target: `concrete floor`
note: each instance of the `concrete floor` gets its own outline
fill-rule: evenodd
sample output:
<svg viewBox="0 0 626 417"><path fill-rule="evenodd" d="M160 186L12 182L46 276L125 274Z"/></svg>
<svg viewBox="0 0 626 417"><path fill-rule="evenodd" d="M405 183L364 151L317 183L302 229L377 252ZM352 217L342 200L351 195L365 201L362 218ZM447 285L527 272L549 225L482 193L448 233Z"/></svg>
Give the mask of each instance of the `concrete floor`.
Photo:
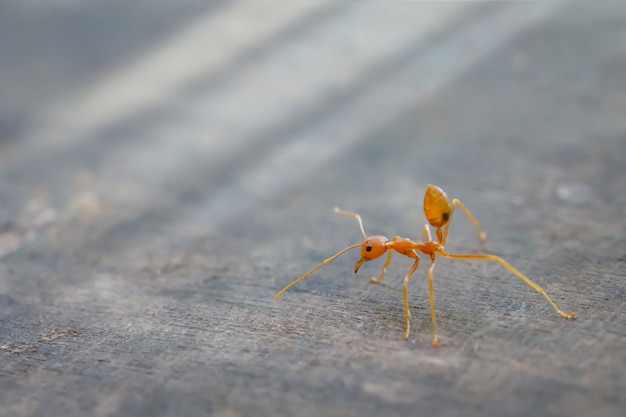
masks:
<svg viewBox="0 0 626 417"><path fill-rule="evenodd" d="M439 3L309 2L278 6L264 2L149 2L88 4L68 1L53 6L32 2L0 2L0 174L0 410L6 416L84 415L459 416L622 416L626 407L626 290L626 223L626 5L620 2L443 2ZM344 247L362 240L355 220L333 215L333 206L361 213L367 233L420 239L423 224L422 199L428 183L435 183L468 206L488 233L486 251L506 259L547 291L561 309L578 313L577 321L561 319L540 295L496 263L440 259L435 270L435 293L441 348L433 348L425 259L409 285L412 333L405 341L402 281L412 262L397 255L381 285L368 284L368 278L379 273L382 261L364 265L354 278L355 251L328 265L275 301L271 300L282 287ZM470 222L457 210L446 249L453 254L482 251Z"/></svg>

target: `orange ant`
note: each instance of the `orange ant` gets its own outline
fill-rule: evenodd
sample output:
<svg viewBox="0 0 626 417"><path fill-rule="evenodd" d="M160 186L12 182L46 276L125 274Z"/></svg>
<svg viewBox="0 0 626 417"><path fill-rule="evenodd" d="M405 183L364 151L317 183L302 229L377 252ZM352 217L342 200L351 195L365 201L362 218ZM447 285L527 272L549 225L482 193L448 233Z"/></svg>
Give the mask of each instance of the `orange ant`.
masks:
<svg viewBox="0 0 626 417"><path fill-rule="evenodd" d="M353 217L358 221L364 242L351 245L326 260L302 276L286 286L273 298L276 302L288 289L306 278L323 266L330 263L340 256L354 248L361 247L361 258L356 264L354 273L357 273L361 265L366 262L380 257L390 250L379 277L369 279L373 283L379 283L382 279L391 260L393 250L403 255L415 260L411 268L404 278L403 289L406 327L403 338L408 339L410 328L410 314L407 288L410 278L418 267L420 259L417 250L429 256L431 260L428 270L431 318L434 332L433 346L438 347L440 343L438 339L433 287L433 273L437 254L452 259L483 259L497 262L521 279L545 298L557 313L566 318L572 319L576 318L576 313L565 313L559 309L543 289L501 258L486 254L468 254L458 255L448 253L445 248L450 222L456 206L460 207L475 226L479 239L483 244L486 240L486 233L481 230L479 223L467 208L456 198L451 203L445 192L440 188L434 185L428 185L424 199L424 210L426 218L432 227L436 228L436 233L437 240L433 242L428 224L424 225L422 237L426 242L414 242L409 239L396 236L391 242L386 236L378 235L369 237L365 234L361 218L358 214L341 210L335 206L334 212L338 214Z"/></svg>

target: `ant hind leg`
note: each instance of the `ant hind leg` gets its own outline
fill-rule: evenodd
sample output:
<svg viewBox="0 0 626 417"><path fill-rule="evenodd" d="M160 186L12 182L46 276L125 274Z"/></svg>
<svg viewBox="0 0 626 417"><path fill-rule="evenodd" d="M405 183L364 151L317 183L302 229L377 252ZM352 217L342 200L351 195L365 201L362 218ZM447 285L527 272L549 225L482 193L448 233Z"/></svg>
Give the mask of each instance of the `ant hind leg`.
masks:
<svg viewBox="0 0 626 417"><path fill-rule="evenodd" d="M460 200L454 199L450 205L450 212L448 221L445 227L443 238L440 245L445 246L447 238L449 228L452 218L454 211L455 206L459 206L464 212L469 219L473 224L476 230L478 237L479 241L484 245L486 243L487 235L481 228L479 222L467 208L462 204Z"/></svg>
<svg viewBox="0 0 626 417"><path fill-rule="evenodd" d="M408 294L408 285L410 278L418 267L420 258L417 257L413 265L407 274L404 279L403 289L403 293L405 312L405 323L406 327L404 335L404 339L408 339L410 331L410 324L411 316L409 307Z"/></svg>
<svg viewBox="0 0 626 417"><path fill-rule="evenodd" d="M576 318L576 313L565 313L556 306L556 305L544 290L538 285L532 281L504 260L496 256L484 254L468 255L463 254L463 255L450 254L440 249L439 254L446 257L453 259L478 260L487 260L494 261L499 263L543 296L558 314L565 318L572 319Z"/></svg>
<svg viewBox="0 0 626 417"><path fill-rule="evenodd" d="M432 260L428 269L429 285L429 293L430 303L431 317L433 328L434 335L433 338L433 347L439 347L440 345L438 338L437 329L436 317L434 297L434 287L433 272L435 265L435 258L434 254L430 256Z"/></svg>

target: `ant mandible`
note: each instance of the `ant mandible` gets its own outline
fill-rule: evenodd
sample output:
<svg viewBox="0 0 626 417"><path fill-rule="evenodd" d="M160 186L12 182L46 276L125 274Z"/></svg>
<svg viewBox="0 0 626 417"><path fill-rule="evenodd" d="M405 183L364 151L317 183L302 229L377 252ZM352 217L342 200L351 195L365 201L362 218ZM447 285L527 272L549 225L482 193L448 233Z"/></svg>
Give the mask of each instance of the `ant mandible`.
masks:
<svg viewBox="0 0 626 417"><path fill-rule="evenodd" d="M565 318L572 319L576 318L576 313L565 313L557 307L544 290L504 260L494 255L482 254L450 254L445 249L449 226L456 206L460 207L475 226L480 241L484 243L486 239L486 233L481 230L479 223L467 208L457 199L450 201L445 192L440 188L434 185L428 185L424 199L424 212L429 224L436 229L435 233L438 240L433 242L428 224L424 225L422 236L423 241L416 242L396 236L391 242L386 236L378 235L369 237L365 234L362 219L358 214L334 208L335 213L355 218L358 222L364 239L363 243L353 244L323 262L279 291L274 298L275 302L289 289L309 276L323 266L330 263L340 256L354 248L361 247L361 258L356 264L354 273L357 273L361 265L366 262L380 257L389 251L379 277L369 279L373 283L379 283L382 279L390 262L394 250L398 253L415 260L411 268L404 278L403 289L406 328L404 334L404 339L408 338L410 330L410 314L407 289L410 278L418 267L420 259L418 251L428 256L431 260L428 270L430 304L431 316L434 334L433 343L435 347L439 346L434 300L433 283L433 272L437 255L453 259L478 260L485 260L494 261L499 263L543 296L558 314Z"/></svg>

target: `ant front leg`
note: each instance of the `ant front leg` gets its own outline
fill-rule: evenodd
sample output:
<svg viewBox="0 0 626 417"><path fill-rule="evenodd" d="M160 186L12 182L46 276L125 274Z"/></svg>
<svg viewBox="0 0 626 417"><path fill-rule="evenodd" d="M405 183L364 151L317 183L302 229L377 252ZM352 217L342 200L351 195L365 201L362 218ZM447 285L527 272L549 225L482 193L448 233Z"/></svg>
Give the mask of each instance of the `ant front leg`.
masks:
<svg viewBox="0 0 626 417"><path fill-rule="evenodd" d="M382 268L381 273L378 278L372 277L370 278L370 282L376 284L380 283L381 279L382 280L391 261L392 256L393 252L393 249L389 249L389 254L388 252L387 258ZM396 235L392 241L396 241L401 238L400 237Z"/></svg>
<svg viewBox="0 0 626 417"><path fill-rule="evenodd" d="M432 238L429 226L427 225L429 224L424 224L424 226L422 232L422 238L424 243L431 242L432 240Z"/></svg>

